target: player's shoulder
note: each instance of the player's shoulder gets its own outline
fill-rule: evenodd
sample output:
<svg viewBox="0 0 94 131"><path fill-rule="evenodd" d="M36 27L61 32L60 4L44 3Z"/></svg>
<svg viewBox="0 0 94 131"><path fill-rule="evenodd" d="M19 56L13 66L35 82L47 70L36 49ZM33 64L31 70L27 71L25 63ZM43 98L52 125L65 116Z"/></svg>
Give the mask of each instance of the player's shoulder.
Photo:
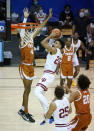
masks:
<svg viewBox="0 0 94 131"><path fill-rule="evenodd" d="M64 102L69 103L69 95L64 95L63 97L63 101L66 101Z"/></svg>

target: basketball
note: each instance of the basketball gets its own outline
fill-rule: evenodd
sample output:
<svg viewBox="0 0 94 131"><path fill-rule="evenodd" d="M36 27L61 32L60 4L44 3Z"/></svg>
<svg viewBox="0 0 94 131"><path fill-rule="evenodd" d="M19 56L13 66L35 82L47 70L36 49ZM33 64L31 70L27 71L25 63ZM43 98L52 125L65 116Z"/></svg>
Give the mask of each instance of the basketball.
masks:
<svg viewBox="0 0 94 131"><path fill-rule="evenodd" d="M56 35L55 38L60 38L61 34L61 33L60 29L56 28L51 31L57 34Z"/></svg>

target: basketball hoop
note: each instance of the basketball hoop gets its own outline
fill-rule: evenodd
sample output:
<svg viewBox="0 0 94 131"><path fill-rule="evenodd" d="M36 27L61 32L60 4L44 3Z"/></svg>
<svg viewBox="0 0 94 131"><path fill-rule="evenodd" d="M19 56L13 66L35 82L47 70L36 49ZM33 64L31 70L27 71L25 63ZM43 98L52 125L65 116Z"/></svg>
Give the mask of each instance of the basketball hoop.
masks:
<svg viewBox="0 0 94 131"><path fill-rule="evenodd" d="M15 24L11 24L11 29L13 30L14 29L18 29L16 28L21 29L29 29L38 27L40 24L36 23L31 23L27 22L29 23L21 23Z"/></svg>
<svg viewBox="0 0 94 131"><path fill-rule="evenodd" d="M18 29L26 29L25 35L22 39L22 40L26 45L31 42L32 42L32 36L33 34L37 29L40 24L36 23L32 23L28 22L29 23L21 23L15 24L11 24L11 31L16 31Z"/></svg>

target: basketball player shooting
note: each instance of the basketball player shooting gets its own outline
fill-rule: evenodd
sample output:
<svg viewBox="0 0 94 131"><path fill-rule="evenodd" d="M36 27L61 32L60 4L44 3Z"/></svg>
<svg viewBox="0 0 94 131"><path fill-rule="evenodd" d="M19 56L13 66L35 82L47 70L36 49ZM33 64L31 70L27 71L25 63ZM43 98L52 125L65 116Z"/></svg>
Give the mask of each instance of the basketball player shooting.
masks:
<svg viewBox="0 0 94 131"><path fill-rule="evenodd" d="M49 106L48 101L44 95L44 91L45 93L48 89L48 86L54 81L55 77L55 73L57 66L61 61L62 57L61 50L64 46L64 44L63 44L61 39L56 39L54 43L53 42L54 47L51 47L48 43L48 42L52 37L54 40L57 34L56 33L52 31L52 33L46 38L41 42L42 46L46 49L47 49L48 53L46 61L44 68L44 70L43 74L41 78L37 84L35 89L34 92L35 95L40 102L43 108L44 113L44 117L45 116L45 115L48 110ZM46 119L44 118L44 121L39 124L42 125L46 123Z"/></svg>

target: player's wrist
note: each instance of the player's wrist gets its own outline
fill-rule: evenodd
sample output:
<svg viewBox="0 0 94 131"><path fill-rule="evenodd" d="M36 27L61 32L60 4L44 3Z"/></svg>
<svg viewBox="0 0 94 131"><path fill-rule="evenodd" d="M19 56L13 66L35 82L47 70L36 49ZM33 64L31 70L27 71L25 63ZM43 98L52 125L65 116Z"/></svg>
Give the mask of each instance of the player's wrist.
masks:
<svg viewBox="0 0 94 131"><path fill-rule="evenodd" d="M27 22L27 18L25 16L23 21L24 23Z"/></svg>

